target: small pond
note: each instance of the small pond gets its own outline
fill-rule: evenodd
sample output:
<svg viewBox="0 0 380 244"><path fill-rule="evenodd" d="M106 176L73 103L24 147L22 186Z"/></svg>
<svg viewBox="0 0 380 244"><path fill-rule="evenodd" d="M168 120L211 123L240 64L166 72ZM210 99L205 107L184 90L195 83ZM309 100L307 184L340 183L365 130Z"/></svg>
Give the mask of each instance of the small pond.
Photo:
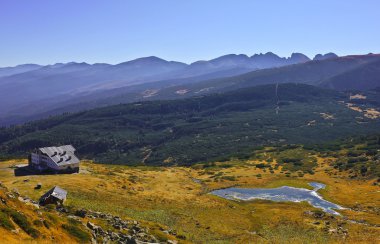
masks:
<svg viewBox="0 0 380 244"><path fill-rule="evenodd" d="M231 188L221 189L210 192L212 194L224 198L232 200L242 200L247 201L251 200L260 199L275 201L279 202L283 201L300 202L305 201L307 202L316 208L319 208L328 213L338 215L340 214L333 209L345 209L338 205L325 200L316 192L319 190L325 188L325 185L320 183L312 182L308 184L313 187L313 190L302 188L298 188L286 186L275 188Z"/></svg>

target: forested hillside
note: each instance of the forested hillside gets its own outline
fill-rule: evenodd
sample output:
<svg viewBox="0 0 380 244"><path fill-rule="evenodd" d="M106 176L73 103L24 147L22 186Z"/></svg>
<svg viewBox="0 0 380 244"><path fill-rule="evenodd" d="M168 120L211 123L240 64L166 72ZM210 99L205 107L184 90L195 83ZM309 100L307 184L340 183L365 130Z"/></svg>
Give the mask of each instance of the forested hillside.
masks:
<svg viewBox="0 0 380 244"><path fill-rule="evenodd" d="M29 151L37 147L64 144L73 144L82 158L94 159L98 162L114 164L183 165L216 160L225 160L231 157L249 157L255 148L262 145L271 145L297 143L310 145L347 137L351 135L374 133L380 130L379 118L368 118L364 111L360 112L348 107L346 102L350 99L347 94L306 85L296 84L282 84L278 85L265 85L236 91L180 100L147 102L113 106L76 113L58 116L20 126L4 128L0 132L0 149L6 157L10 155L26 156ZM375 105L378 94L375 90L367 101L358 100L362 106Z"/></svg>

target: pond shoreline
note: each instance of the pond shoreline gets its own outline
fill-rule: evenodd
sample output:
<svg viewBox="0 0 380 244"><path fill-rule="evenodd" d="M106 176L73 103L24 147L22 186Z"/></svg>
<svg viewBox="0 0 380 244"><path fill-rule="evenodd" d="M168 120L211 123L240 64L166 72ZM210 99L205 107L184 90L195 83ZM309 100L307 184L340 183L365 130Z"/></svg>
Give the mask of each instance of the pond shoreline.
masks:
<svg viewBox="0 0 380 244"><path fill-rule="evenodd" d="M336 215L341 215L333 209L340 210L345 209L345 208L334 203L324 200L323 197L318 194L318 190L326 188L324 184L315 182L310 182L309 185L313 187L313 191L305 188L299 188L295 187L285 186L274 188L238 188L232 187L211 191L210 194L218 196L227 199L231 200L235 200L250 201L259 199L264 200L268 200L278 202L302 202L306 201L311 205L316 208L322 209L324 212Z"/></svg>

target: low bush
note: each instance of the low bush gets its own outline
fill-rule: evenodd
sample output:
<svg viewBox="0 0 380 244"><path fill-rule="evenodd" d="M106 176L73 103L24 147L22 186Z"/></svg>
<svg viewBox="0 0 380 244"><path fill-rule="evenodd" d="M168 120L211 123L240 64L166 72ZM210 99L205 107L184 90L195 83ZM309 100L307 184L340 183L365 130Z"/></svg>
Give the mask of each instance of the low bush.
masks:
<svg viewBox="0 0 380 244"><path fill-rule="evenodd" d="M5 211L4 213L1 209L0 214L0 227L2 227L8 230L10 230L14 229L14 226L11 221L8 214Z"/></svg>
<svg viewBox="0 0 380 244"><path fill-rule="evenodd" d="M222 176L221 179L226 180L232 181L236 181L236 177L234 176Z"/></svg>
<svg viewBox="0 0 380 244"><path fill-rule="evenodd" d="M47 220L43 220L43 225L48 229L50 229L50 224Z"/></svg>
<svg viewBox="0 0 380 244"><path fill-rule="evenodd" d="M63 223L62 228L67 231L67 233L73 236L81 242L83 243L85 242L89 242L91 239L91 237L89 233L84 230L76 223L72 221L68 222L70 223L64 224Z"/></svg>
<svg viewBox="0 0 380 244"><path fill-rule="evenodd" d="M44 225L43 222L44 221L38 220L34 220L33 223L34 226L41 227Z"/></svg>
<svg viewBox="0 0 380 244"><path fill-rule="evenodd" d="M23 230L29 235L34 238L38 238L40 235L39 231L33 228L31 224L26 217L22 214L14 210L8 209L6 210L14 222Z"/></svg>

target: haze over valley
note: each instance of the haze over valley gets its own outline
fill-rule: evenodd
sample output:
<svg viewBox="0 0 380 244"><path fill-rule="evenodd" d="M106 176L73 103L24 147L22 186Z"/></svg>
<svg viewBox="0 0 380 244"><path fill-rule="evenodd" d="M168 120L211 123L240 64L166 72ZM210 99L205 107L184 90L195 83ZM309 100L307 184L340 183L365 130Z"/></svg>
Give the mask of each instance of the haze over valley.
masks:
<svg viewBox="0 0 380 244"><path fill-rule="evenodd" d="M377 87L379 69L380 55L373 54L339 57L332 53L317 55L312 60L300 53L294 53L288 58L282 58L269 52L265 54L256 54L252 56L230 54L208 61L199 61L189 64L165 60L155 57L142 58L114 65L107 64L67 63L60 63L45 66L35 65L22 65L0 69L0 86L3 92L1 99L0 121L1 125L11 125L56 114L121 103L149 100L162 100L202 95L264 84L279 83L303 83L340 90L369 90ZM369 69L371 73L359 77L362 69ZM340 76L350 76L343 81Z"/></svg>

